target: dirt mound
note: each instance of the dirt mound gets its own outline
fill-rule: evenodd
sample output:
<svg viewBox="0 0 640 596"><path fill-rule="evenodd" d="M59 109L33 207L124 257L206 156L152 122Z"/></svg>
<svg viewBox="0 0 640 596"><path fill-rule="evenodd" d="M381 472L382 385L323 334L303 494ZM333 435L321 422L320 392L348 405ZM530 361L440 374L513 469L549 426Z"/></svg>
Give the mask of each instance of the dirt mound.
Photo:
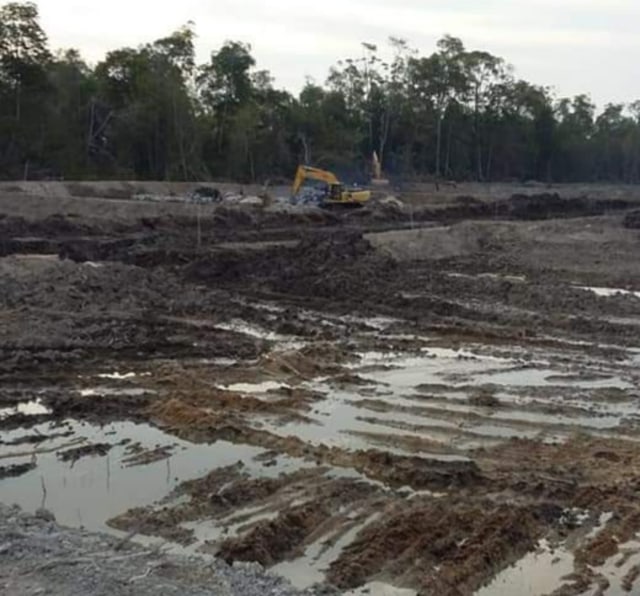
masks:
<svg viewBox="0 0 640 596"><path fill-rule="evenodd" d="M376 500L371 500L377 493L376 489L367 483L345 478L328 480L322 477L317 484L311 483L299 496L304 502L299 504L281 499L279 515L273 519L260 521L244 535L224 541L220 548L219 554L227 561L256 561L267 567L286 559L301 556L308 545L327 535L327 542L332 541L328 536L352 518L348 517L356 511L367 511L369 507L375 507ZM285 487L290 493L295 486ZM383 497L380 503L386 502Z"/></svg>
<svg viewBox="0 0 640 596"><path fill-rule="evenodd" d="M640 210L635 210L626 215L624 222L624 227L631 229L640 229Z"/></svg>
<svg viewBox="0 0 640 596"><path fill-rule="evenodd" d="M433 490L482 484L483 479L476 464L472 460L452 461L444 461L415 456L402 456L380 451L371 450L364 452L355 452L355 467L366 475L381 481L391 486L399 487L408 486L416 490L427 489Z"/></svg>
<svg viewBox="0 0 640 596"><path fill-rule="evenodd" d="M396 263L390 258L376 251L368 241L363 238L361 234L360 233L333 235L318 241L314 239L303 240L297 248L295 260L282 263L278 278L274 285L276 290L331 299L336 298L348 298L356 295L361 296L375 290L376 284L382 279L390 281L396 272Z"/></svg>
<svg viewBox="0 0 640 596"><path fill-rule="evenodd" d="M231 252L205 258L186 268L186 274L191 279L213 283L255 285L274 292L337 300L356 298L363 299L380 291L380 281L392 282L397 276L397 265L392 258L377 251L360 233L342 232L328 235L315 235L303 240L294 248L279 247L254 254Z"/></svg>
<svg viewBox="0 0 640 596"><path fill-rule="evenodd" d="M30 221L22 217L7 217L0 214L0 234L2 238L7 238L23 236L40 236L50 238L75 235L82 236L91 234L97 231L95 227L85 222L80 222L60 214L49 216L40 220Z"/></svg>
<svg viewBox="0 0 640 596"><path fill-rule="evenodd" d="M177 399L172 399L168 401L160 404L156 404L148 411L154 418L162 421L166 424L178 427L197 427L199 423L211 425L218 421L212 412L208 413L206 420L204 420L202 410Z"/></svg>
<svg viewBox="0 0 640 596"><path fill-rule="evenodd" d="M61 214L54 214L42 219L30 220L17 216L7 217L0 214L0 256L15 254L54 254L59 252L73 254L74 251L88 251L82 261L97 260L105 253L105 249L100 245L112 243L122 243L123 239L119 238L117 242L113 239L123 234L134 235L143 231L149 232L141 221L122 223L113 221L101 222L91 219L82 219ZM95 248L94 244L98 245L101 249ZM127 254L121 250L119 254Z"/></svg>
<svg viewBox="0 0 640 596"><path fill-rule="evenodd" d="M180 508L164 508L154 511L144 508L134 508L119 516L108 521L107 526L121 531L132 532L149 536L158 536L185 546L194 543L194 531L179 525L187 520Z"/></svg>
<svg viewBox="0 0 640 596"><path fill-rule="evenodd" d="M226 541L222 546L219 552L219 556L229 563L236 561L258 562L266 567L285 559L287 555L295 551L309 534L318 528L329 517L330 513L328 509L320 503L315 502L293 508L279 515L276 519L260 525L252 532L240 539Z"/></svg>
<svg viewBox="0 0 640 596"><path fill-rule="evenodd" d="M368 525L329 567L328 578L330 582L342 589L356 588L373 576L390 577L425 594L456 596L473 593L498 570L506 566L532 549L542 530L542 525L533 511L507 505L481 507L433 501L427 504L400 505L381 520Z"/></svg>
<svg viewBox="0 0 640 596"><path fill-rule="evenodd" d="M453 222L469 219L480 219L495 218L517 220L542 220L555 218L596 216L631 208L635 204L629 201L619 199L613 200L598 200L585 197L565 198L556 193L540 193L530 195L516 194L507 199L488 202L474 201L471 197L461 197L457 205L436 210L432 209L417 210L414 214L415 220L434 220L444 222Z"/></svg>
<svg viewBox="0 0 640 596"><path fill-rule="evenodd" d="M54 418L64 419L70 417L82 420L95 420L99 421L125 419L140 420L144 419L143 412L155 398L152 394L132 395L94 395L89 399L79 395L70 394L63 397L57 398L53 401L47 401L47 405L52 409L52 414ZM86 454L81 449L77 453L71 452L70 457L89 455L92 451L89 449ZM99 450L102 451L103 445L98 445Z"/></svg>
<svg viewBox="0 0 640 596"><path fill-rule="evenodd" d="M250 477L242 464L238 464L214 470L202 478L181 483L165 501L166 506L158 507L134 508L108 522L111 527L126 531L136 531L149 535L168 537L187 545L194 541L193 531L186 530L180 525L207 517L219 520L222 525L234 524L243 519L237 534L221 543L222 554L227 561L239 560L270 565L280 561L297 550L306 539L333 515L341 516L346 505L368 500L377 490L365 483L349 479L330 479L324 476L325 470L321 468L304 468L292 473L272 478ZM251 523L252 510L272 510L276 515L273 520L260 517ZM217 551L217 540L207 544L207 550ZM244 510L243 516L232 516L234 523L227 519L229 515Z"/></svg>
<svg viewBox="0 0 640 596"><path fill-rule="evenodd" d="M144 351L175 354L182 350L209 357L239 354L256 356L260 350L257 341L236 333L189 325L188 313L206 310L223 315L230 307L209 289L184 285L180 279L165 271L144 269L115 263L78 265L69 261L15 256L0 259L0 300L6 312L0 321L0 362L9 362L12 368L30 366L62 359L75 361L93 354L104 357L107 352L122 354L127 350L134 354Z"/></svg>
<svg viewBox="0 0 640 596"><path fill-rule="evenodd" d="M115 240L82 238L65 241L60 241L57 253L61 259L68 259L72 261L80 263L89 262L95 262L111 260L120 260L124 262L128 253L135 243L135 240L126 238Z"/></svg>
<svg viewBox="0 0 640 596"><path fill-rule="evenodd" d="M3 260L0 264L0 299L7 307L26 306L48 309L53 308L71 313L75 313L87 308L99 309L108 307L124 311L140 311L148 308L157 308L166 298L165 290L168 279L161 283L161 276L156 276L142 269L115 264L102 266L78 265L68 262L12 258Z"/></svg>
<svg viewBox="0 0 640 596"><path fill-rule="evenodd" d="M573 198L563 198L556 193L543 193L536 195L514 195L506 202L497 204L499 211L505 211L507 216L512 219L533 220L563 217L590 216L600 215L619 210L627 209L632 205L628 201L620 200L605 201L589 199L585 197Z"/></svg>

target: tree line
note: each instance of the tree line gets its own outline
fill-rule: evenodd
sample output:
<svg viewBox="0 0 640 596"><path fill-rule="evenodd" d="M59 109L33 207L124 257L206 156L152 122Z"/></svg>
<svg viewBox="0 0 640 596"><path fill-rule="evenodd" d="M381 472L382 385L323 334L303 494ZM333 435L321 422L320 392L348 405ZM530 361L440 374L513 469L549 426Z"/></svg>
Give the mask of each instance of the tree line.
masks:
<svg viewBox="0 0 640 596"><path fill-rule="evenodd" d="M419 55L404 39L390 38L389 60L382 59L376 46L364 42L359 56L342 60L332 67L323 86L309 80L297 97L275 87L270 72L258 69L249 44L227 40L204 65L196 63L194 23L188 23L166 37L138 47L114 49L92 68L76 49L52 52L35 4L11 2L0 7L0 178L133 179L186 180L226 179L250 182L291 177L299 162L333 169L346 177L369 173L372 153L376 150L389 177L488 181L507 180L640 182L640 100L629 105L610 103L599 113L588 95L558 99L549 89L517 78L512 67L503 59L486 51L468 50L460 39L445 35L430 56Z"/></svg>

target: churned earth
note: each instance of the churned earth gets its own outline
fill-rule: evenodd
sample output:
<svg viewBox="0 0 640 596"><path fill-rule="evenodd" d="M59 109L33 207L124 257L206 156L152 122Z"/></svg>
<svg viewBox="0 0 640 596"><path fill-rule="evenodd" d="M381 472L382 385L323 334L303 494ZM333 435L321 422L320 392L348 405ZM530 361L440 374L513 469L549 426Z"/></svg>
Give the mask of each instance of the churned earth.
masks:
<svg viewBox="0 0 640 596"><path fill-rule="evenodd" d="M640 590L640 340L640 233L635 226L636 201L534 195L495 200L453 199L445 205L404 208L382 203L360 211L278 210L264 207L217 207L190 214L125 217L106 200L93 199L100 209L25 212L14 197L0 197L0 228L0 503L21 505L27 513L47 508L62 526L111 534L89 540L126 541L127 547L204 561L223 574L235 563L256 563L302 590L436 595L623 594ZM3 508L3 524L52 524ZM144 580L166 578L165 567L149 559ZM9 554L19 547L11 529L1 540ZM0 567L0 586L11 577Z"/></svg>

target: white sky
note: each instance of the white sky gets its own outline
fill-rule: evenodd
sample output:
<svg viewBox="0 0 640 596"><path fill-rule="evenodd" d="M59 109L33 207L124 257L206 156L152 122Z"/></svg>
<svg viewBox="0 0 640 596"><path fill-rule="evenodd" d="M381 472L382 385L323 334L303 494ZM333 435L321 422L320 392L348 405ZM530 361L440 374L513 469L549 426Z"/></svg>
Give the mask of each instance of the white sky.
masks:
<svg viewBox="0 0 640 596"><path fill-rule="evenodd" d="M636 0L181 0L113 0L106 2L83 0L38 0L42 24L49 35L52 48L76 47L91 64L99 61L108 50L126 46L135 46L167 35L189 20L196 23L198 57L202 62L227 39L250 42L259 67L270 70L275 77L277 86L298 92L308 75L323 83L331 65L341 58L360 56L362 40L384 46L390 35L403 38L423 54L432 53L438 38L447 33L461 38L469 49L487 50L504 58L516 67L516 75L538 84L551 85L561 97L587 92L600 106L609 101L628 102L640 99L639 50L640 1Z"/></svg>

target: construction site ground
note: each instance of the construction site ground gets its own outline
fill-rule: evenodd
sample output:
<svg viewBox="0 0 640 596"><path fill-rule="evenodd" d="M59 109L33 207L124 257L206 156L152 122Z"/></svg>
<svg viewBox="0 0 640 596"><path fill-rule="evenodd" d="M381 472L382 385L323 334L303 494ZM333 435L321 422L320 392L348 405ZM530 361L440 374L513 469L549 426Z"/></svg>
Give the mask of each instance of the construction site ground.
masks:
<svg viewBox="0 0 640 596"><path fill-rule="evenodd" d="M356 594L616 596L640 591L640 192L565 187L557 194L546 189L478 196L461 186L437 198L413 188L405 202L379 201L364 209L332 210L266 205L203 205L110 198L71 196L14 186L0 191L0 503L53 512L58 523L181 555L259 564L297 587ZM165 567L149 565L145 577L169 573Z"/></svg>

